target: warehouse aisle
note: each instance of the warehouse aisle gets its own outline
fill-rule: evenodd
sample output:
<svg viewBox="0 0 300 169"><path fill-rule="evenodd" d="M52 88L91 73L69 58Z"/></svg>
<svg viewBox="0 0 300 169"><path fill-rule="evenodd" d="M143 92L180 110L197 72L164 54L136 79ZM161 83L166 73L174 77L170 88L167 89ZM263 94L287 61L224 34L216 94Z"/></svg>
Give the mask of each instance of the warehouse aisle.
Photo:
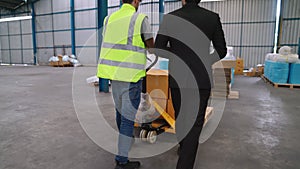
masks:
<svg viewBox="0 0 300 169"><path fill-rule="evenodd" d="M72 95L72 80L73 68L31 67L10 67L0 66L0 73L0 169L109 169L114 167L113 155L100 148L86 135L78 120L73 106ZM236 77L234 89L240 91L240 100L228 100L222 120L217 130L208 141L200 145L195 169L254 169L295 169L299 168L300 145L298 144L300 123L299 105L300 89L275 89L258 78ZM175 169L177 157L175 148L155 157L141 159L143 165L140 169ZM107 100L105 118L114 128L114 113L107 113L113 111L110 106L111 101ZM95 87L96 98L110 98L109 94L98 94ZM89 67L80 67L81 71L96 69Z"/></svg>

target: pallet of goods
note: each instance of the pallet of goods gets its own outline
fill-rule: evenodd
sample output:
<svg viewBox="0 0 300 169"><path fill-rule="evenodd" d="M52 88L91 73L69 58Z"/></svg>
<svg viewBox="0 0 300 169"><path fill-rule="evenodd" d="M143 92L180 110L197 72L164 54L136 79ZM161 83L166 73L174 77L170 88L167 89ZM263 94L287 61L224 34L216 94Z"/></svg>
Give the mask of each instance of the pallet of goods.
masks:
<svg viewBox="0 0 300 169"><path fill-rule="evenodd" d="M300 60L298 59L298 55L294 54L291 53L291 48L287 47L283 47L279 50L279 54L269 54L266 56L265 67L264 75L262 77L264 81L269 83L273 85L276 88L281 87L296 88L300 88Z"/></svg>

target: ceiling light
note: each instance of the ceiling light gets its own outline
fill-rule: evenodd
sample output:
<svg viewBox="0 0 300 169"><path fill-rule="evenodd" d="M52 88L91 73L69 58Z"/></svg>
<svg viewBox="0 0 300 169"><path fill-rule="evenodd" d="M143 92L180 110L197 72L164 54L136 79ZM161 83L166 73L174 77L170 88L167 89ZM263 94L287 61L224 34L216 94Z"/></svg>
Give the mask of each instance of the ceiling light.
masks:
<svg viewBox="0 0 300 169"><path fill-rule="evenodd" d="M0 19L0 22L7 22L14 21L23 20L32 19L32 16L22 16L20 17L13 17Z"/></svg>

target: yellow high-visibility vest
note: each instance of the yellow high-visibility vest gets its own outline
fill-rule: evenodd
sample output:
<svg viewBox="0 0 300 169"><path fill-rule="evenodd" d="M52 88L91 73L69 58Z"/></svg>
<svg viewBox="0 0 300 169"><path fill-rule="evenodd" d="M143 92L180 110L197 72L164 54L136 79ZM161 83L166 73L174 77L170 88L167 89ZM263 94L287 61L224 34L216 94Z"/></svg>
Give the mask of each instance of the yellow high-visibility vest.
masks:
<svg viewBox="0 0 300 169"><path fill-rule="evenodd" d="M101 78L120 81L129 82L136 82L146 75L145 67L146 63L146 48L141 36L141 31L142 23L146 15L142 14L136 12L134 7L129 4L123 4L122 8L111 15L106 17L104 22L103 39L98 66L98 71L97 76Z"/></svg>

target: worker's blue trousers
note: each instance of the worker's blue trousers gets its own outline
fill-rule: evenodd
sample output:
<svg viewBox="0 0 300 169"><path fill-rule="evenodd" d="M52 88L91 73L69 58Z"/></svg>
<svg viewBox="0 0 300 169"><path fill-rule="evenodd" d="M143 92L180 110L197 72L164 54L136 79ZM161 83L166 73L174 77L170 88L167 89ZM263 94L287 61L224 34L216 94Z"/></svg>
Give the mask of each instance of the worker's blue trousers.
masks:
<svg viewBox="0 0 300 169"><path fill-rule="evenodd" d="M128 159L128 153L131 147L132 140L133 139L134 122L136 115L140 102L140 97L142 89L142 80L141 80L136 83L132 83L116 81L112 81L111 86L112 84L112 90L116 111L116 120L119 131L118 150L118 154L115 159L117 161L120 163L127 163Z"/></svg>

